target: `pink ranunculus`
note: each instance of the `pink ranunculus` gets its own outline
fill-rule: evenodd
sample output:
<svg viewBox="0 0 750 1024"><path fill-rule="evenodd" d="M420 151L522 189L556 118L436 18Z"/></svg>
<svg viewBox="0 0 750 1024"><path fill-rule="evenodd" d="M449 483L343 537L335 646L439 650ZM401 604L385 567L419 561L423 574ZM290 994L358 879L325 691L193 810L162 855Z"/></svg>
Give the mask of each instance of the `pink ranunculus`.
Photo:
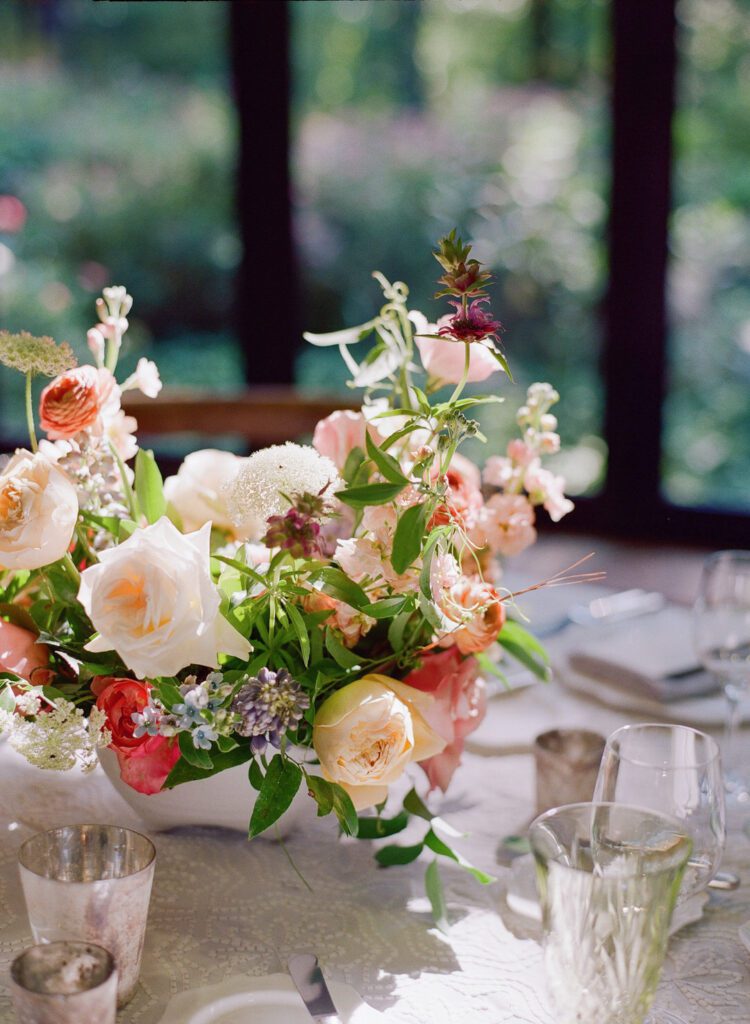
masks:
<svg viewBox="0 0 750 1024"><path fill-rule="evenodd" d="M535 514L533 507L524 495L495 494L491 497L482 510L476 529L471 539L481 546L488 546L493 554L512 556L518 554L536 541Z"/></svg>
<svg viewBox="0 0 750 1024"><path fill-rule="evenodd" d="M404 681L408 685L433 695L435 699L432 711L428 714L428 721L434 730L446 740L447 745L442 752L421 763L432 788L438 787L445 792L460 761L466 737L478 727L485 715L487 703L486 687L483 680L478 677L478 665L473 657L463 658L454 646L446 651L425 656L421 668L412 672Z"/></svg>
<svg viewBox="0 0 750 1024"><path fill-rule="evenodd" d="M465 362L465 344L454 340L415 336L415 341L420 353L421 360L425 370L430 377L438 379L446 384L456 384L462 379ZM480 343L470 345L470 356L468 382L478 382L486 380L494 372L501 369L500 365L487 347ZM439 324L449 318L443 318Z"/></svg>
<svg viewBox="0 0 750 1024"><path fill-rule="evenodd" d="M313 439L313 445L320 454L331 459L339 470L342 470L351 451L356 447L365 450L365 429L376 444L382 439L373 424L368 425L362 413L349 410L337 410L316 424Z"/></svg>
<svg viewBox="0 0 750 1024"><path fill-rule="evenodd" d="M0 670L13 673L33 684L35 672L48 668L49 652L45 645L37 643L37 636L32 632L0 618Z"/></svg>

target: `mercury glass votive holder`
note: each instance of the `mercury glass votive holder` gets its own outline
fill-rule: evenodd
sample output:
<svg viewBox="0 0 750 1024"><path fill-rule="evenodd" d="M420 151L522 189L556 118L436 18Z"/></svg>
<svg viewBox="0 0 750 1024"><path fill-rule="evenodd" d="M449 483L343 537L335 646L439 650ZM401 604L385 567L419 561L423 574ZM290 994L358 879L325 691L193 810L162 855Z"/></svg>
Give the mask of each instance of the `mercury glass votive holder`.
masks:
<svg viewBox="0 0 750 1024"><path fill-rule="evenodd" d="M138 982L155 862L155 849L150 840L137 832L118 826L89 824L62 827L34 835L18 850L21 880L34 941L43 943L61 940L79 940L103 946L114 958L118 972L117 1005L121 1008L133 997Z"/></svg>
<svg viewBox="0 0 750 1024"><path fill-rule="evenodd" d="M536 864L544 934L544 963L548 991L557 1024L642 1024L656 990L668 942L670 921L692 844L684 827L676 820L652 811L620 804L590 802L556 808L538 817L530 826L530 841Z"/></svg>
<svg viewBox="0 0 750 1024"><path fill-rule="evenodd" d="M11 996L18 1024L115 1024L117 989L117 972L113 955L100 946L84 942L59 941L30 947L13 961L10 971Z"/></svg>
<svg viewBox="0 0 750 1024"><path fill-rule="evenodd" d="M536 814L560 805L589 801L593 796L602 755L605 747L605 738L598 733L582 729L554 729L537 736L534 742L534 752L536 772Z"/></svg>

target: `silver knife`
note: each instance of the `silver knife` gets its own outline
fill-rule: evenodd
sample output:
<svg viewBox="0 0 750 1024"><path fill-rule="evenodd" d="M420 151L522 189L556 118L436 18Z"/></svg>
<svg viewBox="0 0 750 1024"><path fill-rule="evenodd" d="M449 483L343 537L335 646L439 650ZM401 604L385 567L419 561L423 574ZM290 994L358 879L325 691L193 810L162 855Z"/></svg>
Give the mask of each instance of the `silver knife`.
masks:
<svg viewBox="0 0 750 1024"><path fill-rule="evenodd" d="M288 967L290 975L305 1005L313 1020L320 1024L343 1024L337 1012L318 962L317 957L311 954L298 954L290 957L288 961Z"/></svg>

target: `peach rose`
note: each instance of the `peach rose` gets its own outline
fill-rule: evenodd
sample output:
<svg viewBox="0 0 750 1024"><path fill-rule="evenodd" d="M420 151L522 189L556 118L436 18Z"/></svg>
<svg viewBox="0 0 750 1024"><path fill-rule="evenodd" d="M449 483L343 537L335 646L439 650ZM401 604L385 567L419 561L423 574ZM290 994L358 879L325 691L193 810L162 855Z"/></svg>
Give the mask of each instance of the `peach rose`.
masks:
<svg viewBox="0 0 750 1024"><path fill-rule="evenodd" d="M56 562L66 554L75 529L78 513L78 501L75 489L66 474L42 454L19 449L9 461L0 475L0 569L20 569L33 570Z"/></svg>
<svg viewBox="0 0 750 1024"><path fill-rule="evenodd" d="M404 683L424 692L432 694L435 699L434 711L429 715L429 723L447 742L443 751L420 763L427 775L432 789L438 787L445 792L460 761L465 738L479 726L486 712L487 696L485 683L478 675L478 665L474 658L462 658L458 650L454 647L446 651L425 656L421 667L408 675Z"/></svg>
<svg viewBox="0 0 750 1024"><path fill-rule="evenodd" d="M37 643L37 635L12 623L0 619L0 670L13 673L30 682L34 682L34 674L47 668L49 659L49 651L45 645Z"/></svg>
<svg viewBox="0 0 750 1024"><path fill-rule="evenodd" d="M505 610L495 589L489 584L477 578L463 575L455 558L448 553L440 552L433 557L430 573L430 583L433 599L444 620L444 630L438 641L442 646L455 645L462 654L471 654L483 651L494 643L505 621Z"/></svg>
<svg viewBox="0 0 750 1024"><path fill-rule="evenodd" d="M430 758L444 749L445 741L427 722L434 700L431 696L386 676L371 674L345 686L330 696L320 707L315 717L313 732L313 745L325 777L347 790L357 810L380 803L387 798L388 785L399 778L408 764Z"/></svg>

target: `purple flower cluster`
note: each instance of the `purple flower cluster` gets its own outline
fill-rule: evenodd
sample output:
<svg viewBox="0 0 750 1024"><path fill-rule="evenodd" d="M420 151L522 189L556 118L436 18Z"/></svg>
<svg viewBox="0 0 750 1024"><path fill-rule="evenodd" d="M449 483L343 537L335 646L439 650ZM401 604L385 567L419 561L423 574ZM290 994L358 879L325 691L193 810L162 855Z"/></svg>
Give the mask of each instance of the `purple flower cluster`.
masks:
<svg viewBox="0 0 750 1024"><path fill-rule="evenodd" d="M233 699L230 710L241 718L235 732L250 739L251 748L254 754L262 753L268 744L278 748L285 732L299 722L310 703L309 698L285 668L275 672L263 667L256 677L249 677Z"/></svg>
<svg viewBox="0 0 750 1024"><path fill-rule="evenodd" d="M280 548L286 550L294 557L310 557L321 554L320 525L310 514L291 507L284 515L272 515L267 520L268 528L262 542L270 548Z"/></svg>
<svg viewBox="0 0 750 1024"><path fill-rule="evenodd" d="M461 301L450 301L450 305L454 306L456 313L451 316L448 323L438 329L438 334L451 340L466 342L477 342L490 338L496 341L498 333L502 328L501 322L493 319L491 314L481 308L482 304L490 302L488 297L476 298L465 310Z"/></svg>

